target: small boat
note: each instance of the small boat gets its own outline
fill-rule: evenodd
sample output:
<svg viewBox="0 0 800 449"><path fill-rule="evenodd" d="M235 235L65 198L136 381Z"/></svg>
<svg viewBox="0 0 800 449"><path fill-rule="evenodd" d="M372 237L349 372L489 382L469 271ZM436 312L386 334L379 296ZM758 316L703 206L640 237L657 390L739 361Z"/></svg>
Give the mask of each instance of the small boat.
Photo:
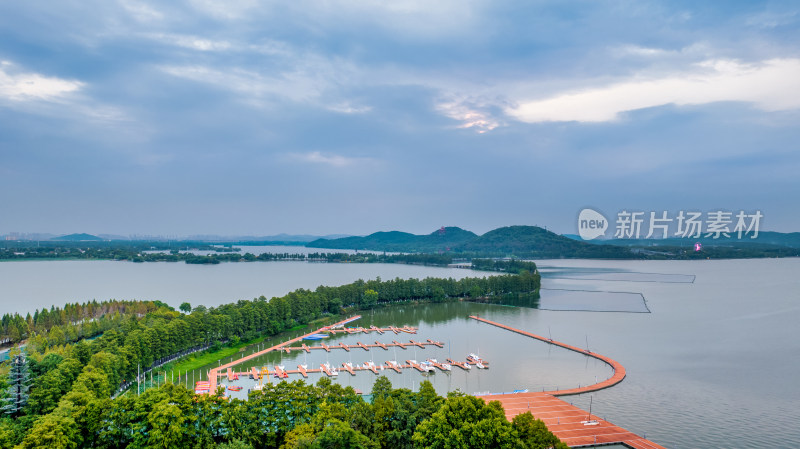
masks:
<svg viewBox="0 0 800 449"><path fill-rule="evenodd" d="M467 362L465 362L463 366L464 366L465 369L470 370L471 368L470 364Z"/></svg>
<svg viewBox="0 0 800 449"><path fill-rule="evenodd" d="M240 391L244 388L242 386L232 385L230 386L228 386L227 389L231 391Z"/></svg>
<svg viewBox="0 0 800 449"><path fill-rule="evenodd" d="M425 361L420 363L419 364L420 368L426 372L429 373L434 373L436 372L435 368L432 363L428 362L429 361Z"/></svg>
<svg viewBox="0 0 800 449"><path fill-rule="evenodd" d="M331 366L328 362L327 362L323 364L325 369L329 372L331 376L338 376L338 372L336 368Z"/></svg>
<svg viewBox="0 0 800 449"><path fill-rule="evenodd" d="M589 413L586 420L581 421L581 423L585 426L592 426L599 425L599 421L592 419L592 415L591 413L593 398L594 397L590 396L590 402Z"/></svg>
<svg viewBox="0 0 800 449"><path fill-rule="evenodd" d="M330 337L328 335L320 333L316 333L316 334L309 335L303 338L305 340L319 340Z"/></svg>

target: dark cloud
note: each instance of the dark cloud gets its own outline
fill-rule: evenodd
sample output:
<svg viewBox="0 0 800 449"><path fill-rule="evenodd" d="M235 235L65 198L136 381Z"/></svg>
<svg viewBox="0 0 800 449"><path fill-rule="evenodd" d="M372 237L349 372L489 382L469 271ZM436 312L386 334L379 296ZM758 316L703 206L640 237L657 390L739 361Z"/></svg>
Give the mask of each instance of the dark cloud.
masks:
<svg viewBox="0 0 800 449"><path fill-rule="evenodd" d="M798 104L790 69L798 57L798 10L791 2L744 2L726 5L665 2L436 2L407 1L354 5L349 2L186 2L169 5L130 0L114 2L3 3L0 10L0 182L0 231L173 234L367 233L380 228L427 232L442 225L459 225L480 233L506 224L537 224L572 233L577 210L590 205L612 213L622 208L650 210L761 208L771 229L796 230L792 199L798 197ZM547 121L518 114L518 106L616 86L620 98L641 80L656 82L663 95L590 123L578 117ZM669 90L671 79L691 79L711 67L735 67L708 79L726 81L775 60L788 61L767 88L755 82L746 95L722 92L691 103ZM575 110L598 107L586 102Z"/></svg>

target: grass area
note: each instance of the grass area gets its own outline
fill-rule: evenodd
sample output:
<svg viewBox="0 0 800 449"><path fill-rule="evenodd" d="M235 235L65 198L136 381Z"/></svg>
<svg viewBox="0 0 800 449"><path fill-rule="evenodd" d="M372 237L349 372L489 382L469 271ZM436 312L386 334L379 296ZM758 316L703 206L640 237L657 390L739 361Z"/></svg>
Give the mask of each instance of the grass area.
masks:
<svg viewBox="0 0 800 449"><path fill-rule="evenodd" d="M288 340L325 325L343 319L339 315L322 317L312 321L305 325L295 326L274 336L257 337L248 341L242 341L232 346L224 346L215 351L208 350L187 356L177 361L171 362L159 367L150 375L145 376L145 379L139 387L134 383L123 395L140 387L142 391L165 382L172 382L184 384L189 388L194 388L191 383L194 379L199 380L203 378L202 369L214 365L218 362L228 363L225 360L243 353L251 354L257 350L254 346L270 340L273 345ZM192 373L197 370L202 370L196 378L193 373L187 377L186 373ZM271 344L265 344L264 347L269 347Z"/></svg>
<svg viewBox="0 0 800 449"><path fill-rule="evenodd" d="M264 337L260 337L247 341L243 341L233 346L225 346L218 350L212 352L209 350L193 354L176 362L172 362L158 368L159 371L176 371L185 372L202 368L246 351L247 347L255 345L270 339L275 339L278 341L283 341L287 339L289 333L305 329L312 330L339 319L339 316L327 316L312 321L305 325L297 325L274 336Z"/></svg>
<svg viewBox="0 0 800 449"><path fill-rule="evenodd" d="M179 371L184 372L198 369L218 361L235 355L241 352L248 346L260 343L271 337L261 337L248 341L241 342L233 346L225 346L218 350L213 352L209 350L193 354L176 362L172 362L158 368L158 370L165 371Z"/></svg>

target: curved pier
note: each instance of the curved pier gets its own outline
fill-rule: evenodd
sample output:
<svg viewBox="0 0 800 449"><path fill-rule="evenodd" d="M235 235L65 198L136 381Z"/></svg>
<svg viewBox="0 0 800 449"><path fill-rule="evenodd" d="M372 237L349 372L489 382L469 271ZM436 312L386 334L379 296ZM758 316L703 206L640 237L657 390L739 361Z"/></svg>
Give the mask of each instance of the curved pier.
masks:
<svg viewBox="0 0 800 449"><path fill-rule="evenodd" d="M608 357L580 348L537 335L476 316L470 316L470 318L529 337L598 359L610 365L614 371L613 375L604 381L583 387L545 392L495 394L484 397L487 402L496 400L501 403L509 420L520 413L531 412L535 418L541 419L550 431L570 447L593 447L610 444L621 443L629 447L639 449L666 449L661 446L640 436L597 417L556 397L586 393L604 389L620 383L626 376L625 368L618 362Z"/></svg>
<svg viewBox="0 0 800 449"><path fill-rule="evenodd" d="M553 396L563 396L581 394L601 390L617 384L625 378L626 374L625 368L618 362L608 357L592 352L587 349L580 348L537 335L476 316L470 316L470 318L523 335L588 356L595 358L604 362L613 368L614 374L609 378L601 382L583 387L563 390L548 391L544 392Z"/></svg>

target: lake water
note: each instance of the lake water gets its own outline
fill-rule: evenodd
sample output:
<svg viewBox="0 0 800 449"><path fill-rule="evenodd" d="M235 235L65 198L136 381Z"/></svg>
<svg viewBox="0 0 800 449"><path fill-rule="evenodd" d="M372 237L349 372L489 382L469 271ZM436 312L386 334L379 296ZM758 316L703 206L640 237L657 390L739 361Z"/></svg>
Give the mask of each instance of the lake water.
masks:
<svg viewBox="0 0 800 449"><path fill-rule="evenodd" d="M215 265L198 265L179 262L158 262L138 263L114 261L36 261L0 262L0 314L17 312L23 314L45 307L69 303L111 299L126 300L160 300L176 308L185 300L194 305L216 306L244 299L249 300L263 295L268 298L280 296L299 288L313 289L320 285L341 285L361 279L391 279L396 278L452 277L458 279L470 276L486 276L487 273L463 269L394 264L311 263L299 261L222 263Z"/></svg>
<svg viewBox="0 0 800 449"><path fill-rule="evenodd" d="M588 345L592 351L612 357L626 367L628 376L621 384L593 394L593 413L669 448L800 448L800 426L796 417L800 391L796 381L800 363L800 259L763 259L722 261L602 261L568 260L538 261L545 276L542 303L552 302L573 309L592 303L586 295L577 301L564 291L617 292L625 295L608 300L607 294L597 295L596 311L619 306L620 298L642 297L650 313L539 310L468 303L393 307L370 312L353 325L419 325L419 335L345 336L330 342L383 341L431 338L446 343L443 349L392 350L311 352L307 364L354 362L439 358L463 359L467 352L478 352L492 364L489 370L430 375L438 391L460 388L467 393L576 386L609 376L610 369L588 358L466 319L470 313L578 346ZM193 304L215 305L244 298L279 295L299 287L312 288L320 284L342 284L360 278L486 275L465 270L395 265L313 264L298 262L233 263L208 266L160 263L88 262L0 262L0 312L29 310L53 303L112 298L162 299L175 306L186 299ZM341 373L339 381L367 391L375 377L370 371L353 376ZM389 376L395 386L417 388L423 377L418 373ZM256 363L284 363L288 369L306 361L302 353L290 357L274 355ZM587 410L590 395L564 398ZM552 297L556 290L564 299Z"/></svg>

